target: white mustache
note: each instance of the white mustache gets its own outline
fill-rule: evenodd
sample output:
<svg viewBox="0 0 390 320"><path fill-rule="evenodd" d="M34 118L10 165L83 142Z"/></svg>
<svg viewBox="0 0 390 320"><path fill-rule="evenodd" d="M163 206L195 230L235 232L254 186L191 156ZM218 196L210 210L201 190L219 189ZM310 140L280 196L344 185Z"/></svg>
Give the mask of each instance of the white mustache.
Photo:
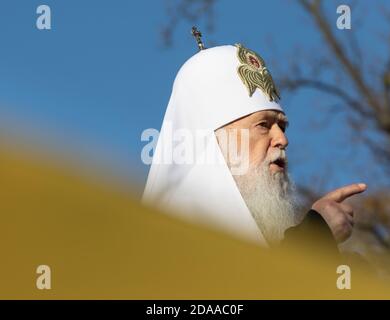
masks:
<svg viewBox="0 0 390 320"><path fill-rule="evenodd" d="M277 160L281 160L285 162L287 165L287 160L286 151L283 149L274 149L274 151L273 151L267 156L265 160L267 164L269 164L276 161Z"/></svg>

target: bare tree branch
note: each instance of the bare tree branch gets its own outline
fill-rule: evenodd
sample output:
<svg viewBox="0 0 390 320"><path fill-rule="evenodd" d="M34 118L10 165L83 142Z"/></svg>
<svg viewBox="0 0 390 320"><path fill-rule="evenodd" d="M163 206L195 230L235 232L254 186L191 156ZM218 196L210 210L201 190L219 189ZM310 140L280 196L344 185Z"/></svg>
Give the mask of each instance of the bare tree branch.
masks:
<svg viewBox="0 0 390 320"><path fill-rule="evenodd" d="M206 23L206 30L211 33L214 28L214 11L213 9L217 0L182 0L178 1L170 0L165 0L166 8L167 15L169 18L168 22L162 27L161 35L162 35L163 44L167 47L171 46L172 44L173 33L180 21L186 21L192 24L197 23L200 19L204 18Z"/></svg>
<svg viewBox="0 0 390 320"><path fill-rule="evenodd" d="M378 113L380 113L382 108L380 103L375 97L372 93L373 91L366 84L360 72L360 69L353 64L346 55L341 45L333 33L331 28L329 24L326 20L321 11L320 4L319 0L311 2L306 0L302 0L300 2L307 11L313 16L319 30L322 34L329 45L336 57L345 68L358 90L367 101L370 106Z"/></svg>
<svg viewBox="0 0 390 320"><path fill-rule="evenodd" d="M373 113L365 109L368 109L357 100L353 98L344 91L340 87L318 80L303 78L295 78L293 79L283 79L280 81L281 87L290 90L295 90L304 87L312 88L335 96L339 98L345 102L347 106L351 107L356 111L363 116L373 118Z"/></svg>

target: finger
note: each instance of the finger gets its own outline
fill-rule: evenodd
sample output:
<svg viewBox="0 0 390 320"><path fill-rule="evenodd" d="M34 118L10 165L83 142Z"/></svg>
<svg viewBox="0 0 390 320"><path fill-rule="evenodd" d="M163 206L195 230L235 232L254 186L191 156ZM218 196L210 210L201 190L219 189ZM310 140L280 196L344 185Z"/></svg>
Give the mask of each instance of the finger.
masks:
<svg viewBox="0 0 390 320"><path fill-rule="evenodd" d="M332 231L338 243L343 242L348 239L351 235L352 234L353 226L351 223L347 222L342 222L344 223L339 223Z"/></svg>
<svg viewBox="0 0 390 320"><path fill-rule="evenodd" d="M349 223L351 223L353 225L354 224L354 220L353 215L347 214L345 216Z"/></svg>
<svg viewBox="0 0 390 320"><path fill-rule="evenodd" d="M351 216L349 216L348 220L351 226L354 227L355 221L353 217Z"/></svg>
<svg viewBox="0 0 390 320"><path fill-rule="evenodd" d="M351 196L362 192L366 190L367 188L366 184L362 183L357 183L359 184L353 184L342 187L333 191L329 193L325 196L326 198L331 199L337 202L341 202L345 200L347 198Z"/></svg>
<svg viewBox="0 0 390 320"><path fill-rule="evenodd" d="M352 216L354 215L354 211L352 206L346 203L341 203L337 204L339 205L343 212L347 214L348 216Z"/></svg>

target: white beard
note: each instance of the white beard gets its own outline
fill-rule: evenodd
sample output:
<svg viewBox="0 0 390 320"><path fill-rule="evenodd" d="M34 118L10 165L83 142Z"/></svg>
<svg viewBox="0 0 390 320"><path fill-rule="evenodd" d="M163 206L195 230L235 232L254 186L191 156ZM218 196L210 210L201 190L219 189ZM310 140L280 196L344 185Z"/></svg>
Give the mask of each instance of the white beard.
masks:
<svg viewBox="0 0 390 320"><path fill-rule="evenodd" d="M294 195L294 186L286 172L279 172L271 174L269 167L270 163L278 158L284 156L284 151L278 149L271 157L267 157L260 168L249 168L248 173L234 176L235 181L244 200L262 233L270 245L279 243L284 237L284 232L289 228L300 223L304 216L298 208L298 203Z"/></svg>

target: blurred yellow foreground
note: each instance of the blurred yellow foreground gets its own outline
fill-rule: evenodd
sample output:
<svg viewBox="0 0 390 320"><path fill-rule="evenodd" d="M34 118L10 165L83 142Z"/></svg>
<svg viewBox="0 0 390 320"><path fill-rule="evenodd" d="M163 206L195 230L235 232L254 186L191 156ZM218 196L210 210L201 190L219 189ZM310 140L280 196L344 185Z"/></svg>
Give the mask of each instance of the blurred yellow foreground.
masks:
<svg viewBox="0 0 390 320"><path fill-rule="evenodd" d="M351 290L339 290L336 286L338 261L321 253L320 246L315 255L306 253L305 246L317 247L314 236L296 250L275 253L198 226L192 226L166 215L140 205L130 194L110 184L83 177L74 170L46 158L0 145L0 250L1 254L0 273L0 298L5 299L288 299L311 299L390 298L390 290L374 277L363 274L352 268ZM51 290L40 290L36 288L37 270L38 265L48 265L51 269Z"/></svg>

